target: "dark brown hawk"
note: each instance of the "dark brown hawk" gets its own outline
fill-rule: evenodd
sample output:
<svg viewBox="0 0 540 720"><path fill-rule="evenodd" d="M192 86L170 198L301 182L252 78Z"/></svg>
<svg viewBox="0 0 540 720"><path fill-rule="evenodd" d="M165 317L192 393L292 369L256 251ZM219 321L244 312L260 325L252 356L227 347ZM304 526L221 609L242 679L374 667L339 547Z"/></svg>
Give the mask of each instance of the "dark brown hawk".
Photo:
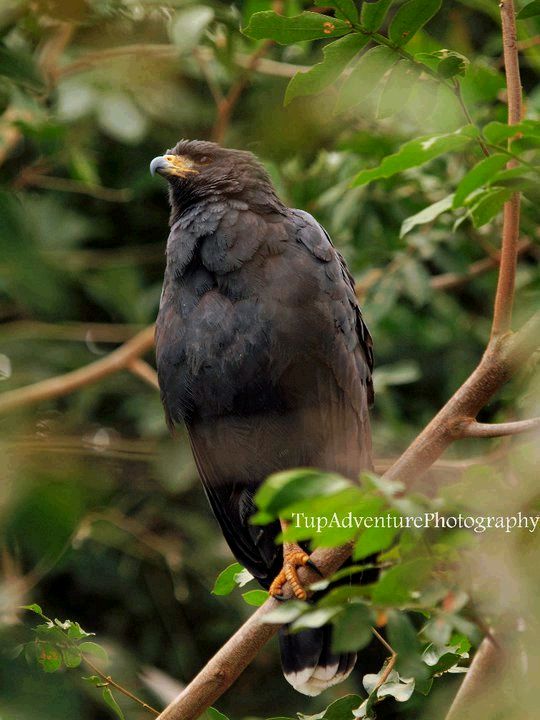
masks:
<svg viewBox="0 0 540 720"><path fill-rule="evenodd" d="M184 140L151 162L151 171L168 179L171 209L166 268L156 332L157 364L162 397L169 426L185 422L199 473L212 508L233 554L266 589L278 596L286 576L295 580L297 567L309 561L305 549L295 545L277 546L275 539L281 529L279 521L264 527L250 524L256 490L271 473L292 467L311 467L338 472L352 479L372 466L368 408L372 400L372 342L358 305L350 272L326 232L308 212L289 208L278 198L266 171L250 152L225 149L208 142ZM312 696L347 677L355 663L355 654L332 654L329 626L292 634L281 631L282 666L289 682L299 691ZM294 593L305 599L305 591L297 582Z"/></svg>

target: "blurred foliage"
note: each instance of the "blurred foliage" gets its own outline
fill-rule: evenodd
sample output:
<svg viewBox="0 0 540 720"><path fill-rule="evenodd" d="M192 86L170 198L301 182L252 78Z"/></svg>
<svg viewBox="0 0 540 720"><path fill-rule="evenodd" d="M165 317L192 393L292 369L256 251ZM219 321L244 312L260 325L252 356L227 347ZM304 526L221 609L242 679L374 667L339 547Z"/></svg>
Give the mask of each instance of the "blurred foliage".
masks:
<svg viewBox="0 0 540 720"><path fill-rule="evenodd" d="M354 273L376 349L374 444L381 466L404 447L474 367L486 343L496 276L493 269L467 278L468 269L499 249L501 203L516 184L524 191L522 237L527 242L517 275L516 326L538 302L538 198L528 173L505 177L499 150L486 162L471 129L450 135L468 124L452 85L458 81L464 104L489 141L502 149L506 115L497 4L475 0L443 3L437 14L408 38L405 50L444 79L450 89L428 73L422 82L400 61L388 76L378 45L342 74L363 43L349 34L322 46L327 22L343 30L349 10L384 36L398 39L402 22L411 22L406 3L365 3L335 2L336 12L309 20L307 33L287 45L263 43L276 32L251 16L259 11L274 22L270 0L247 0L242 4L148 0L3 0L0 7L0 380L5 391L67 372L99 358L155 318L160 294L167 212L164 188L147 171L149 160L182 137L217 137L223 96L239 90L223 139L228 146L250 149L264 161L283 199L312 213L326 226ZM135 376L123 371L64 397L1 417L0 517L2 537L0 599L1 649L27 643L32 638L19 606L38 601L50 617L69 617L96 632L110 657L114 678L160 707L169 701L251 611L242 598L209 590L230 556L203 498L185 437L168 438L158 394ZM520 652L528 654L531 678L538 674L536 539L517 534L481 537L471 553L447 536L441 543L466 559L453 582L469 591L441 611L470 623L456 627L433 620L424 637L443 655L429 658L435 668L450 646L466 653L455 633L477 640L471 621L507 618ZM285 715L300 710L316 713L348 691L354 699L337 700L350 712L382 663L385 649L372 641L347 684L313 700L299 697L281 678L275 646L264 650L219 704L231 717ZM534 487L537 450L524 443L510 455L505 441L466 441L450 451L455 459L490 451L489 458L465 470L458 460L446 470L473 513L538 507ZM6 652L0 656L0 714L8 720L70 717L88 720L110 717L111 708L90 685L63 671L48 676ZM521 12L519 35L528 124L511 148L531 162L538 147L540 22L532 8ZM482 421L536 415L537 389L519 376L482 412ZM379 717L441 717L456 684L446 673L431 697L381 703ZM404 145L432 135L454 138L442 151L391 174L375 171ZM394 597L386 617L387 635L397 647L404 637L417 644L423 615L398 613ZM342 614L342 639L354 628L360 644L367 644L365 604L358 603ZM394 537L360 538L356 563L371 553L388 552ZM517 717L535 716L534 683L522 683ZM366 67L388 78L381 97L370 91ZM280 5L287 18L317 8L286 0ZM441 291L434 280L450 272L459 278L453 287ZM128 718L147 717L145 712L117 698ZM248 70L254 52L262 52L256 72ZM237 567L222 582L233 588ZM373 183L351 186L351 179L374 179ZM263 596L248 593L244 600L257 604ZM408 666L397 671L406 678L416 675Z"/></svg>

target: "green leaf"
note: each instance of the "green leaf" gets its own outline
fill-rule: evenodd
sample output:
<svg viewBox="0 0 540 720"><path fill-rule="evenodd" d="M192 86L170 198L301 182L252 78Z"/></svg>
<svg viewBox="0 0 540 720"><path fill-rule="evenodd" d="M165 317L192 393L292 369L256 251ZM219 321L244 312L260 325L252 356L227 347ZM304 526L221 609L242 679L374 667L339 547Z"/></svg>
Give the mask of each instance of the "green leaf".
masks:
<svg viewBox="0 0 540 720"><path fill-rule="evenodd" d="M417 631L406 613L391 609L388 613L388 622L386 628L386 638L397 654L396 670L402 675L409 677L413 677L418 681L427 679L430 673L421 657L423 644L419 640Z"/></svg>
<svg viewBox="0 0 540 720"><path fill-rule="evenodd" d="M242 30L245 35L254 39L271 39L280 44L292 44L297 42L322 38L339 37L350 32L351 28L350 24L342 20L307 11L293 17L287 17L279 15L272 11L266 11L253 14L248 26Z"/></svg>
<svg viewBox="0 0 540 720"><path fill-rule="evenodd" d="M429 576L431 568L431 560L424 558L419 558L398 565L384 572L374 587L372 594L372 600L375 605L386 605L397 607L411 603L414 594L420 590Z"/></svg>
<svg viewBox="0 0 540 720"><path fill-rule="evenodd" d="M320 6L336 8L342 16L348 20L351 24L358 22L358 11L354 2L354 0L329 0L329 2L325 2L325 0L317 0L316 4Z"/></svg>
<svg viewBox="0 0 540 720"><path fill-rule="evenodd" d="M106 662L108 661L108 656L106 651L103 647L98 644L94 642L82 642L78 647L81 652L85 654L90 654Z"/></svg>
<svg viewBox="0 0 540 720"><path fill-rule="evenodd" d="M361 702L361 698L357 695L350 694L343 697L333 702L321 712L314 715L306 715L301 713L297 713L299 720L353 720L353 711Z"/></svg>
<svg viewBox="0 0 540 720"><path fill-rule="evenodd" d="M407 60L399 60L391 69L385 82L379 100L377 108L377 119L386 118L405 108L420 74L419 68Z"/></svg>
<svg viewBox="0 0 540 720"><path fill-rule="evenodd" d="M454 205L454 195L451 194L427 207L414 215L410 216L403 221L400 232L400 238L402 238L414 228L414 227L431 222L443 213L451 209Z"/></svg>
<svg viewBox="0 0 540 720"><path fill-rule="evenodd" d="M33 604L29 605L26 605L22 606L21 605L22 609L27 610L36 614L45 619L47 619L44 615L41 606L37 604Z"/></svg>
<svg viewBox="0 0 540 720"><path fill-rule="evenodd" d="M197 45L204 31L208 25L214 18L214 12L212 8L204 5L189 5L176 13L170 26L170 35L174 44L184 52L191 50Z"/></svg>
<svg viewBox="0 0 540 720"><path fill-rule="evenodd" d="M317 628L325 625L335 616L341 611L341 607L324 607L302 613L292 624L291 629L297 631L302 629Z"/></svg>
<svg viewBox="0 0 540 720"><path fill-rule="evenodd" d="M353 557L355 560L365 558L387 549L392 543L394 539L399 532L401 528L387 527L374 527L364 530L355 544L353 552Z"/></svg>
<svg viewBox="0 0 540 720"><path fill-rule="evenodd" d="M59 649L50 643L43 642L39 644L37 659L39 663L45 672L52 673L58 671L62 666L62 655Z"/></svg>
<svg viewBox="0 0 540 720"><path fill-rule="evenodd" d="M229 718L214 707L209 707L206 712L210 720L229 720Z"/></svg>
<svg viewBox="0 0 540 720"><path fill-rule="evenodd" d="M510 198L513 193L512 189L504 188L493 188L485 191L476 197L474 202L469 209L469 214L476 228L483 226L493 219L502 209L505 202Z"/></svg>
<svg viewBox="0 0 540 720"><path fill-rule="evenodd" d="M354 602L346 605L341 613L335 619L333 623L332 644L332 650L336 652L347 652L360 650L369 644L373 637L371 629L373 622L372 613L368 607L362 603Z"/></svg>
<svg viewBox="0 0 540 720"><path fill-rule="evenodd" d="M289 623L299 618L301 614L305 612L309 609L309 605L306 603L294 600L290 600L274 610L271 611L263 616L263 622L273 624L280 624Z"/></svg>
<svg viewBox="0 0 540 720"><path fill-rule="evenodd" d="M15 51L0 45L0 76L6 77L16 84L24 86L35 91L42 91L46 88L43 78L36 65L31 55L20 51Z"/></svg>
<svg viewBox="0 0 540 720"><path fill-rule="evenodd" d="M256 506L265 514L264 522L279 516L280 512L296 503L312 498L332 495L351 486L350 481L338 475L310 469L298 469L276 473L269 477L258 491L255 497ZM260 522L260 518L253 518L251 522Z"/></svg>
<svg viewBox="0 0 540 720"><path fill-rule="evenodd" d="M351 73L342 86L335 109L336 112L342 112L356 105L372 92L385 75L400 58L393 50L385 46L377 46L364 53L354 67Z"/></svg>
<svg viewBox="0 0 540 720"><path fill-rule="evenodd" d="M73 646L62 648L62 652L63 660L67 668L76 668L81 664L82 660L80 649Z"/></svg>
<svg viewBox="0 0 540 720"><path fill-rule="evenodd" d="M259 607L268 599L269 595L267 591L263 590L258 590L256 589L242 594L243 599L247 604L252 606Z"/></svg>
<svg viewBox="0 0 540 720"><path fill-rule="evenodd" d="M83 630L78 622L71 622L67 632L68 632L68 637L73 640L79 640L83 638L88 637L95 635L95 633L90 633Z"/></svg>
<svg viewBox="0 0 540 720"><path fill-rule="evenodd" d="M371 169L361 171L353 180L353 186L363 185L373 180L390 177L395 174L411 168L419 166L450 151L461 149L479 134L473 125L468 125L453 132L417 138L403 145L398 152L384 158L379 166Z"/></svg>
<svg viewBox="0 0 540 720"><path fill-rule="evenodd" d="M234 563L230 565L218 575L211 593L215 595L228 595L234 590L237 585L236 576L240 574L244 570L243 566L238 563Z"/></svg>
<svg viewBox="0 0 540 720"><path fill-rule="evenodd" d="M448 79L457 76L464 76L470 63L468 59L463 55L454 51L439 51L439 54L444 52L445 56L440 61L437 66L437 71L441 77Z"/></svg>
<svg viewBox="0 0 540 720"><path fill-rule="evenodd" d="M323 47L323 61L315 65L309 71L296 73L287 86L284 104L289 104L295 97L319 93L336 80L347 65L368 41L370 37L357 33L351 33Z"/></svg>
<svg viewBox="0 0 540 720"><path fill-rule="evenodd" d="M530 120L526 120L514 125L509 125L505 123L494 121L489 123L483 128L482 133L489 144L498 145L520 133L523 137L540 138L540 121Z"/></svg>
<svg viewBox="0 0 540 720"><path fill-rule="evenodd" d="M416 33L437 13L441 6L443 0L409 0L399 8L390 25L388 34L391 41L397 45L402 46L409 42Z"/></svg>
<svg viewBox="0 0 540 720"><path fill-rule="evenodd" d="M464 176L457 187L453 200L453 207L456 208L464 205L468 196L480 187L486 184L492 177L496 173L507 164L507 157L502 154L495 154L485 158L474 166L475 167Z"/></svg>
<svg viewBox="0 0 540 720"><path fill-rule="evenodd" d="M367 30L371 32L377 31L383 23L388 10L393 0L379 0L376 2L363 2L361 10L361 25Z"/></svg>
<svg viewBox="0 0 540 720"><path fill-rule="evenodd" d="M536 16L540 15L540 0L533 0L521 9L518 13L516 17L518 20L522 20L530 18Z"/></svg>
<svg viewBox="0 0 540 720"><path fill-rule="evenodd" d="M83 676L82 678L84 681L89 683L95 687L98 687L103 686L104 682L103 678L100 677L96 675L91 675L93 676Z"/></svg>
<svg viewBox="0 0 540 720"><path fill-rule="evenodd" d="M125 720L125 717L120 707L116 701L109 687L103 688L103 699L105 703L114 713L121 720Z"/></svg>

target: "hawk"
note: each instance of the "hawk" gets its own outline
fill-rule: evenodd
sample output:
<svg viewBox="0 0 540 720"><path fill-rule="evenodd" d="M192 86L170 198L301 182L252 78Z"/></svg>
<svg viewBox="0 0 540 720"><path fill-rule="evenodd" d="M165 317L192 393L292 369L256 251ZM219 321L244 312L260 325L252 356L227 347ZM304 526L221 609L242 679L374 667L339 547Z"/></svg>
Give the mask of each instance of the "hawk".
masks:
<svg viewBox="0 0 540 720"><path fill-rule="evenodd" d="M263 527L250 524L257 488L274 472L298 466L337 472L356 481L361 470L372 469L369 407L373 399L372 373L373 363L372 341L355 296L353 278L324 228L307 212L289 208L280 200L265 169L251 152L223 148L211 142L182 140L174 148L151 161L150 169L168 180L171 210L164 282L156 328L156 350L159 385L169 427L184 422L205 493L235 558L276 598L288 577L297 597L306 599L306 592L297 578L297 568L310 562L305 547L290 543L275 544L283 525L278 521ZM285 677L300 692L313 696L349 676L356 659L355 653L335 654L331 648L331 627L323 627L292 634L283 629L279 640Z"/></svg>

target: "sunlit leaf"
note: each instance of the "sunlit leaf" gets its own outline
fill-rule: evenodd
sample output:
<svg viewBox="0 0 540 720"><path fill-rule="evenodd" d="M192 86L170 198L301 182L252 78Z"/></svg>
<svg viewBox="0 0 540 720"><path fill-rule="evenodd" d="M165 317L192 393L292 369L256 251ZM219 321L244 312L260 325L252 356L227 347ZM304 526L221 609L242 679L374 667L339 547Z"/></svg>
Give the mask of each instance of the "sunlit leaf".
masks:
<svg viewBox="0 0 540 720"><path fill-rule="evenodd" d="M390 25L389 30L389 39L397 45L402 46L409 42L416 33L437 13L441 6L443 0L408 0L399 8Z"/></svg>
<svg viewBox="0 0 540 720"><path fill-rule="evenodd" d="M35 603L28 605L22 606L22 609L27 610L36 614L43 618L45 617L42 610L41 606Z"/></svg>
<svg viewBox="0 0 540 720"><path fill-rule="evenodd" d="M351 33L323 47L323 61L315 65L306 72L299 72L292 78L287 87L285 95L285 105L291 102L295 97L319 93L336 80L347 65L368 41L370 37L357 33Z"/></svg>
<svg viewBox="0 0 540 720"><path fill-rule="evenodd" d="M103 689L103 699L105 703L114 713L120 720L125 720L125 717L121 709L113 695L110 688L108 687Z"/></svg>
<svg viewBox="0 0 540 720"><path fill-rule="evenodd" d="M269 477L257 492L255 499L258 508L266 515L270 517L278 517L281 510L287 508L295 503L311 498L332 495L351 486L350 481L336 474L322 472L310 469L300 469L275 473ZM255 523L262 520L254 518Z"/></svg>
<svg viewBox="0 0 540 720"><path fill-rule="evenodd" d="M238 576L244 572L246 572L242 565L238 563L233 563L223 570L218 576L212 590L212 594L217 595L229 595L238 585L242 586L245 582L238 582ZM252 579L252 575L248 573L250 577L246 581L246 582Z"/></svg>
<svg viewBox="0 0 540 720"><path fill-rule="evenodd" d="M400 234L400 238L402 238L416 226L432 222L440 215L449 210L454 206L454 195L451 194L445 197L404 220L401 226Z"/></svg>
<svg viewBox="0 0 540 720"><path fill-rule="evenodd" d="M418 558L393 567L383 573L373 589L372 598L375 605L388 605L396 607L402 606L412 602L414 593L418 592L423 586L430 574L432 562L426 558Z"/></svg>
<svg viewBox="0 0 540 720"><path fill-rule="evenodd" d="M413 89L419 77L420 73L419 68L407 60L400 60L391 69L385 82L378 102L377 113L377 118L385 118L390 116L406 107Z"/></svg>
<svg viewBox="0 0 540 720"><path fill-rule="evenodd" d="M213 707L209 707L206 712L206 713L210 719L211 720L229 720L229 718L224 714L215 708Z"/></svg>
<svg viewBox="0 0 540 720"><path fill-rule="evenodd" d="M482 192L472 201L468 211L475 227L480 227L491 221L494 217L500 213L505 203L512 195L513 190L506 188L491 188Z"/></svg>
<svg viewBox="0 0 540 720"><path fill-rule="evenodd" d="M242 594L243 599L247 604L251 606L260 607L268 599L269 595L267 591L263 590L258 590L256 589Z"/></svg>
<svg viewBox="0 0 540 720"><path fill-rule="evenodd" d="M361 171L353 180L353 186L361 185L377 179L390 177L395 174L423 164L448 152L462 149L478 134L476 128L470 124L460 129L450 133L421 137L404 144L397 153L385 157L379 166L368 170Z"/></svg>
<svg viewBox="0 0 540 720"><path fill-rule="evenodd" d="M499 145L510 138L514 137L519 134L525 137L531 137L536 138L540 137L540 121L534 120L526 120L514 125L509 125L505 123L494 121L487 124L482 130L482 134L488 142L495 145Z"/></svg>
<svg viewBox="0 0 540 720"><path fill-rule="evenodd" d="M308 12L292 17L286 17L270 11L256 13L252 16L248 26L243 29L244 34L254 39L271 39L281 44L291 44L302 41L322 38L339 37L351 31L351 25L345 21L335 18L330 18L319 13Z"/></svg>
<svg viewBox="0 0 540 720"><path fill-rule="evenodd" d="M507 157L502 154L494 154L485 158L474 166L462 179L459 184L453 197L452 205L456 208L462 206L471 193L488 182L497 171L504 167L507 162Z"/></svg>
<svg viewBox="0 0 540 720"><path fill-rule="evenodd" d="M351 73L342 86L335 109L336 112L342 112L356 105L372 92L385 75L398 60L399 56L392 50L384 46L377 46L363 54L353 68Z"/></svg>

